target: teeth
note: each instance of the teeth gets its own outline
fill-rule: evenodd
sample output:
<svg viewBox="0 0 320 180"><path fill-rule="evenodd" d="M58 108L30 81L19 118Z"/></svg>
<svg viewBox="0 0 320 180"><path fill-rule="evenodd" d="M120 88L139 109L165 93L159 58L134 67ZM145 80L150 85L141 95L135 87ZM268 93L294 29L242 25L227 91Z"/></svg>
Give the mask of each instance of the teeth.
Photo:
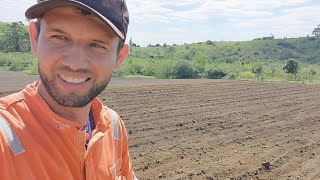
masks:
<svg viewBox="0 0 320 180"><path fill-rule="evenodd" d="M71 83L82 83L86 81L86 79L84 78L74 78L68 77L61 75L60 77L65 81Z"/></svg>

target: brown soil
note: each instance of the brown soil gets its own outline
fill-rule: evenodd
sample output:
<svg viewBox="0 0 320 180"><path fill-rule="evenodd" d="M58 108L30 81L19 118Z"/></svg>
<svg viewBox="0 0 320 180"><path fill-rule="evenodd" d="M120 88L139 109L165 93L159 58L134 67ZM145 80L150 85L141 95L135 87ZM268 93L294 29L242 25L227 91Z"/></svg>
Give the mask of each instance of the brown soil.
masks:
<svg viewBox="0 0 320 180"><path fill-rule="evenodd" d="M120 114L125 122L129 136L130 151L134 168L137 176L142 180L147 179L290 179L318 179L320 175L320 111L320 86L299 84L237 81L209 80L167 80L114 78L107 89L100 96L101 100ZM0 97L22 88L27 84L38 78L37 76L26 76L0 72L1 85Z"/></svg>

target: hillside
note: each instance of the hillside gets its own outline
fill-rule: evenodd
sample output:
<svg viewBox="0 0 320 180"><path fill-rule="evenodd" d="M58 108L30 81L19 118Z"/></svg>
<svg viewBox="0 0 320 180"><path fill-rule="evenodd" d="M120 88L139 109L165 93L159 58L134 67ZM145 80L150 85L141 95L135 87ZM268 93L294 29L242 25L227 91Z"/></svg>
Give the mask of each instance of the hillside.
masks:
<svg viewBox="0 0 320 180"><path fill-rule="evenodd" d="M131 47L131 52L122 70L117 74L121 76L133 74L147 76L153 76L163 78L210 78L208 73L215 71L220 71L221 76L214 77L212 78L248 79L258 78L280 80L290 80L282 69L288 60L293 59L297 60L300 64L300 79L310 79L310 72L315 75L320 70L317 70L320 63L320 39L313 37L304 37L300 38L275 39L267 40L257 40L237 42L211 41L189 44L170 46L166 45L162 46L159 45L150 47ZM261 76L256 74L252 68L259 67L261 70Z"/></svg>
<svg viewBox="0 0 320 180"><path fill-rule="evenodd" d="M275 80L316 81L320 81L320 38L312 37L290 38L284 39L273 39L273 37L266 40L259 38L255 40L238 42L210 41L196 43L192 44L176 45L171 46L167 44L144 47L138 47L130 38L131 51L122 69L114 74L116 76L149 76L159 78L194 79L194 78L227 79L248 79ZM0 23L0 68L16 71L23 71L34 74L37 74L37 64L35 58L31 55L27 28L20 22L7 24L9 23ZM284 72L283 68L289 60L296 60L299 64L299 72L293 76Z"/></svg>
<svg viewBox="0 0 320 180"><path fill-rule="evenodd" d="M305 63L316 64L320 64L320 39L316 39L315 37L301 37L303 38L298 38L266 40L257 40L237 42L225 42L221 41L217 42L211 41L203 42L192 44L188 44L177 46L147 47L148 48L132 47L130 57L134 58L151 59L168 59L179 60L183 59L187 60L191 60L199 55L203 55L210 61L215 61L230 63L237 61L246 62L250 62L258 60L269 61L281 61L293 58Z"/></svg>

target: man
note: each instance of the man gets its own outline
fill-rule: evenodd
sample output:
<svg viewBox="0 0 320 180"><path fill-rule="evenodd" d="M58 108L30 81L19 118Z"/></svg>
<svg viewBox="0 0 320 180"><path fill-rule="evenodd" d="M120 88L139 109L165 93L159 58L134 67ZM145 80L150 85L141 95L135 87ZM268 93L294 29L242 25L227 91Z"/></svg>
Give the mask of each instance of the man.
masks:
<svg viewBox="0 0 320 180"><path fill-rule="evenodd" d="M0 99L0 180L40 179L77 180L83 179L92 180L123 179L130 180L135 178L131 165L128 150L127 134L123 122L115 112L105 106L95 97L104 90L110 80L113 70L119 69L127 56L129 49L128 45L124 45L129 21L127 7L124 0L38 0L37 4L29 8L26 12L26 17L30 19L37 18L37 22L30 22L29 31L32 51L38 60L38 67L41 80L29 85L22 91Z"/></svg>

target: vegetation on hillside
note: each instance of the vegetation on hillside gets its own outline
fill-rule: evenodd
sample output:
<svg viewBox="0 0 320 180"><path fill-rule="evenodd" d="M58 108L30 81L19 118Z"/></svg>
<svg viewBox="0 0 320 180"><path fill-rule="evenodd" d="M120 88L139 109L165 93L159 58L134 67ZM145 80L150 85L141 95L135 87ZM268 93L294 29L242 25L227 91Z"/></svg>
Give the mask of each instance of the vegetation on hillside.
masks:
<svg viewBox="0 0 320 180"><path fill-rule="evenodd" d="M313 36L297 38L274 39L274 37L270 38L258 38L254 40L238 42L210 41L202 42L191 44L175 45L159 44L153 45L149 44L148 47L141 47L133 42L132 37L130 40L131 52L123 66L124 67L113 75L118 76L150 76L158 78L186 78L235 79L279 80L286 80L307 81L311 82L320 81L320 25L311 30ZM0 23L0 67L4 69L33 73L37 73L37 64L35 58L31 55L27 29L21 22L15 22L13 23ZM294 61L299 67L293 72L290 65Z"/></svg>
<svg viewBox="0 0 320 180"><path fill-rule="evenodd" d="M314 36L310 36L298 38L286 38L282 39L266 38L260 38L250 41L237 42L209 41L190 44L168 46L167 44L161 45L158 44L154 45L149 44L147 48L139 47L130 40L131 44L131 52L123 68L115 75L124 76L135 74L141 76L153 76L159 78L184 78L241 79L276 80L290 80L314 82L316 80L320 80L318 76L320 72L320 40L318 30L320 25L312 31ZM294 73L285 65L289 62L297 62L299 67ZM185 68L182 72L181 68Z"/></svg>

